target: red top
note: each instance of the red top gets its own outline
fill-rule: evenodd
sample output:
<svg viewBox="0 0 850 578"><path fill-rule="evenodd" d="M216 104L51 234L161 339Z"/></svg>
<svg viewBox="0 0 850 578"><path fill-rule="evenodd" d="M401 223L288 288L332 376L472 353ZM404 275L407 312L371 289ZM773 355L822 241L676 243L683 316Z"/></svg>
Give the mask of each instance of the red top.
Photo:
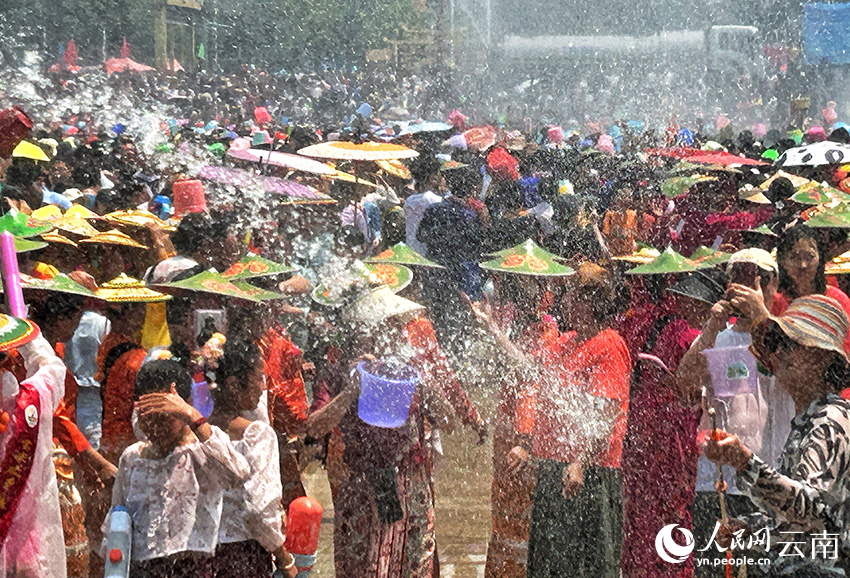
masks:
<svg viewBox="0 0 850 578"><path fill-rule="evenodd" d="M267 378L269 415L272 426L279 433L285 436L303 434L309 409L302 374L302 352L289 338L283 328L271 327L258 342L263 359L264 373Z"/></svg>
<svg viewBox="0 0 850 578"><path fill-rule="evenodd" d="M552 361L561 377L556 385L562 388L576 387L591 395L610 399L619 403L622 411L617 420L607 448L594 461L598 466L619 468L622 454L622 446L626 428L631 372L631 360L626 344L620 335L613 329L605 329L592 338L580 343L567 343L562 355ZM535 423L534 454L540 458L564 462L577 460L576 449L570 441L570 431L574 417L561 415L556 399L559 392L552 389L551 384L545 384L539 393Z"/></svg>
<svg viewBox="0 0 850 578"><path fill-rule="evenodd" d="M834 299L839 302L846 313L850 318L850 298L842 290L835 286L828 284L824 293L828 297ZM776 293L771 313L778 316L783 314L787 309L791 302L785 294L780 293ZM850 355L850 331L844 340L844 350Z"/></svg>

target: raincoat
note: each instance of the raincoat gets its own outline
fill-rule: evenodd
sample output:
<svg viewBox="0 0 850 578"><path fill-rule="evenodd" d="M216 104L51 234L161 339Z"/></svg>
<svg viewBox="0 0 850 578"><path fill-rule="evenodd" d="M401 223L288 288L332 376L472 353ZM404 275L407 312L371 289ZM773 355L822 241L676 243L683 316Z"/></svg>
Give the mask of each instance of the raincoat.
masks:
<svg viewBox="0 0 850 578"><path fill-rule="evenodd" d="M2 400L3 409L13 414L20 395L29 395L32 403L26 408L27 422L34 418L37 432L32 465L16 509L11 514L11 521L5 539L0 546L0 576L24 576L36 578L64 578L66 573L65 546L55 470L52 462L53 446L53 421L50 417L59 406L64 394L65 367L44 338L40 337L18 350L24 359L29 377L21 383L17 391ZM4 455L9 443L22 424L14 423L0 437L0 447ZM3 482L0 500L11 499L11 492ZM14 471L5 467L0 477L5 478ZM28 410L32 406L36 411Z"/></svg>

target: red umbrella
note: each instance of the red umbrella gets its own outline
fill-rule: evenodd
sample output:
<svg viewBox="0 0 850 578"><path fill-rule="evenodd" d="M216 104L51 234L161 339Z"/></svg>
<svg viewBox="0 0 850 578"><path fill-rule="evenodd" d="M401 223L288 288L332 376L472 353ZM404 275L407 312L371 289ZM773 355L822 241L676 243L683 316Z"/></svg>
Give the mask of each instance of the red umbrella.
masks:
<svg viewBox="0 0 850 578"><path fill-rule="evenodd" d="M677 147L679 148L657 149L649 149L645 152L654 155L672 158L688 160L689 162L707 164L717 164L725 166L737 165L758 166L770 164L762 161L735 155L722 151L707 151L699 149L686 147Z"/></svg>

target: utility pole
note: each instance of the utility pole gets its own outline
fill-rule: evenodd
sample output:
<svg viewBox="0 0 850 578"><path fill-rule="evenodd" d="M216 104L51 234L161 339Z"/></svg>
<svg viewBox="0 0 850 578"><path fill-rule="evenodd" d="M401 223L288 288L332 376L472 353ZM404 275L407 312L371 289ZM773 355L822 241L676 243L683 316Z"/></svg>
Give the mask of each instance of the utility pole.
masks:
<svg viewBox="0 0 850 578"><path fill-rule="evenodd" d="M161 1L153 0L153 7L154 19L153 28L155 48L155 67L159 70L165 70L167 66L167 26L166 1Z"/></svg>

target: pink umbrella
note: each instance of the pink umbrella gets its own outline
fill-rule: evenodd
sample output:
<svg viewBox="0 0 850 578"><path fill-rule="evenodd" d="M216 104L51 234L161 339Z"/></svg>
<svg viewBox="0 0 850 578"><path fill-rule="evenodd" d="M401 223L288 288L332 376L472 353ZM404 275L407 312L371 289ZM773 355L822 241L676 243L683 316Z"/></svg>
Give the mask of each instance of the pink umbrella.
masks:
<svg viewBox="0 0 850 578"><path fill-rule="evenodd" d="M268 164L319 175L335 175L336 171L328 165L303 156L275 151L267 151L258 149L238 150L231 149L226 153L233 158L254 162L263 162Z"/></svg>
<svg viewBox="0 0 850 578"><path fill-rule="evenodd" d="M296 204L321 204L336 203L334 199L309 186L293 181L276 177L259 176L249 171L219 166L205 166L198 172L197 176L202 179L238 187L262 186L266 192L287 196L289 201Z"/></svg>

